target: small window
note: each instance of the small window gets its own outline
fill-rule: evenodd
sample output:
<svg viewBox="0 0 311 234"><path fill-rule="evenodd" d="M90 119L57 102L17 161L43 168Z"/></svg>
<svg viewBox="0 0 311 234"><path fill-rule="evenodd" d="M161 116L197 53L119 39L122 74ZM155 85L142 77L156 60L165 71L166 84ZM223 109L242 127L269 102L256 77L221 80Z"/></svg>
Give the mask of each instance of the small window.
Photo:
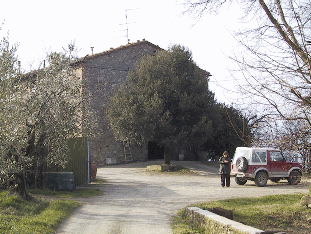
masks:
<svg viewBox="0 0 311 234"><path fill-rule="evenodd" d="M267 156L265 151L263 152L254 151L252 154L252 162L255 163L266 163L267 161Z"/></svg>
<svg viewBox="0 0 311 234"><path fill-rule="evenodd" d="M283 161L283 157L281 153L278 151L270 151L270 160L273 161Z"/></svg>

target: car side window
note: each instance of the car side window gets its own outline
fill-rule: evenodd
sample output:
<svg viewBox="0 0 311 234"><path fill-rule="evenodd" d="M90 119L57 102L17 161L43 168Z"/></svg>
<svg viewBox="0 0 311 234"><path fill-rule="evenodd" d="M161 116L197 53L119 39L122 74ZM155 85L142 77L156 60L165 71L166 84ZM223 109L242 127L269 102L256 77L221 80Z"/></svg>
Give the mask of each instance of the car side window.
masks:
<svg viewBox="0 0 311 234"><path fill-rule="evenodd" d="M281 153L277 151L270 151L270 160L273 161L283 161L283 157Z"/></svg>
<svg viewBox="0 0 311 234"><path fill-rule="evenodd" d="M252 162L255 163L266 163L267 161L267 156L266 152L258 152L254 151L252 154Z"/></svg>

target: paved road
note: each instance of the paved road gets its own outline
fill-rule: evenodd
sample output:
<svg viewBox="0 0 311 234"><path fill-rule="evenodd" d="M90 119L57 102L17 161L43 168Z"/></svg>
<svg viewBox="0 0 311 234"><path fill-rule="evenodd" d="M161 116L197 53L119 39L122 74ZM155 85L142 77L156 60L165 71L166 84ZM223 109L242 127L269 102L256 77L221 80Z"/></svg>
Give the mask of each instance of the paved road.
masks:
<svg viewBox="0 0 311 234"><path fill-rule="evenodd" d="M307 193L310 185L306 182L300 185L295 186L291 186L286 183L270 183L265 187L256 187L252 181L243 186L238 186L232 178L231 188L222 188L220 185L220 177L217 175L218 169L213 167L209 167L198 162L172 162L179 163L200 173L200 175L195 176L152 174L144 172L147 164L161 164L163 161L151 161L141 163L134 163L123 165L106 166L98 169L98 177L106 180L108 182L103 186L104 194L101 196L84 200L84 205L80 208L67 220L61 226L58 231L59 234L69 233L76 234L93 234L97 233L106 234L168 234L172 233L170 225L172 216L180 209L197 202L209 201L222 199L242 197L255 197L272 194Z"/></svg>

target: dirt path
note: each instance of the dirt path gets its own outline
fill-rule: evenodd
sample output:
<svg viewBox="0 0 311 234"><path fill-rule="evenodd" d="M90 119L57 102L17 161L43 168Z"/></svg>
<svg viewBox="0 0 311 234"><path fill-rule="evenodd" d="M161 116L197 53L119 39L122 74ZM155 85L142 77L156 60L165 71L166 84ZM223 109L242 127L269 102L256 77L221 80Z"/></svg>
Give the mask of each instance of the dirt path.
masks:
<svg viewBox="0 0 311 234"><path fill-rule="evenodd" d="M179 163L200 173L200 175L194 176L152 174L144 172L147 164L161 164L163 161L148 161L150 162L136 163L124 165L107 166L98 169L98 177L106 180L107 182L103 187L104 192L103 196L93 198L86 200L84 205L80 208L59 228L58 233L65 233L80 234L84 233L91 234L95 233L108 234L168 234L172 233L170 225L172 215L175 215L178 210L183 208L188 205L199 202L241 197L255 197L273 194L308 193L309 187L307 183L295 186L291 186L284 182L276 184L268 182L267 187L256 187L252 181L243 186L239 186L231 179L231 188L225 188L221 187L217 168L209 167L197 162L172 162Z"/></svg>

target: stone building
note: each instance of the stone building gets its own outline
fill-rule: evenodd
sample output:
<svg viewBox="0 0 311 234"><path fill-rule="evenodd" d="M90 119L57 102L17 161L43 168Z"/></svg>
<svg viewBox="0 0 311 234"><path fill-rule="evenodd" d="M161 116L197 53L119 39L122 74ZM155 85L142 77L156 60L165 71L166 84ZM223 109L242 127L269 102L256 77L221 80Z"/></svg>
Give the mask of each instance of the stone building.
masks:
<svg viewBox="0 0 311 234"><path fill-rule="evenodd" d="M86 56L78 60L75 64L78 73L83 83L82 96L84 100L89 100L85 102L87 106L96 117L98 125L93 131L97 134L90 139L90 154L92 158L98 165L120 163L131 161L144 161L148 160L148 145L130 145L125 142L117 141L114 137L112 131L109 130L108 124L105 118L105 110L108 99L111 95L126 79L129 71L133 70L137 61L144 55L154 55L157 50L162 50L161 48L147 41L143 40L113 49L100 53ZM149 144L149 151L156 151L150 148L154 146Z"/></svg>

